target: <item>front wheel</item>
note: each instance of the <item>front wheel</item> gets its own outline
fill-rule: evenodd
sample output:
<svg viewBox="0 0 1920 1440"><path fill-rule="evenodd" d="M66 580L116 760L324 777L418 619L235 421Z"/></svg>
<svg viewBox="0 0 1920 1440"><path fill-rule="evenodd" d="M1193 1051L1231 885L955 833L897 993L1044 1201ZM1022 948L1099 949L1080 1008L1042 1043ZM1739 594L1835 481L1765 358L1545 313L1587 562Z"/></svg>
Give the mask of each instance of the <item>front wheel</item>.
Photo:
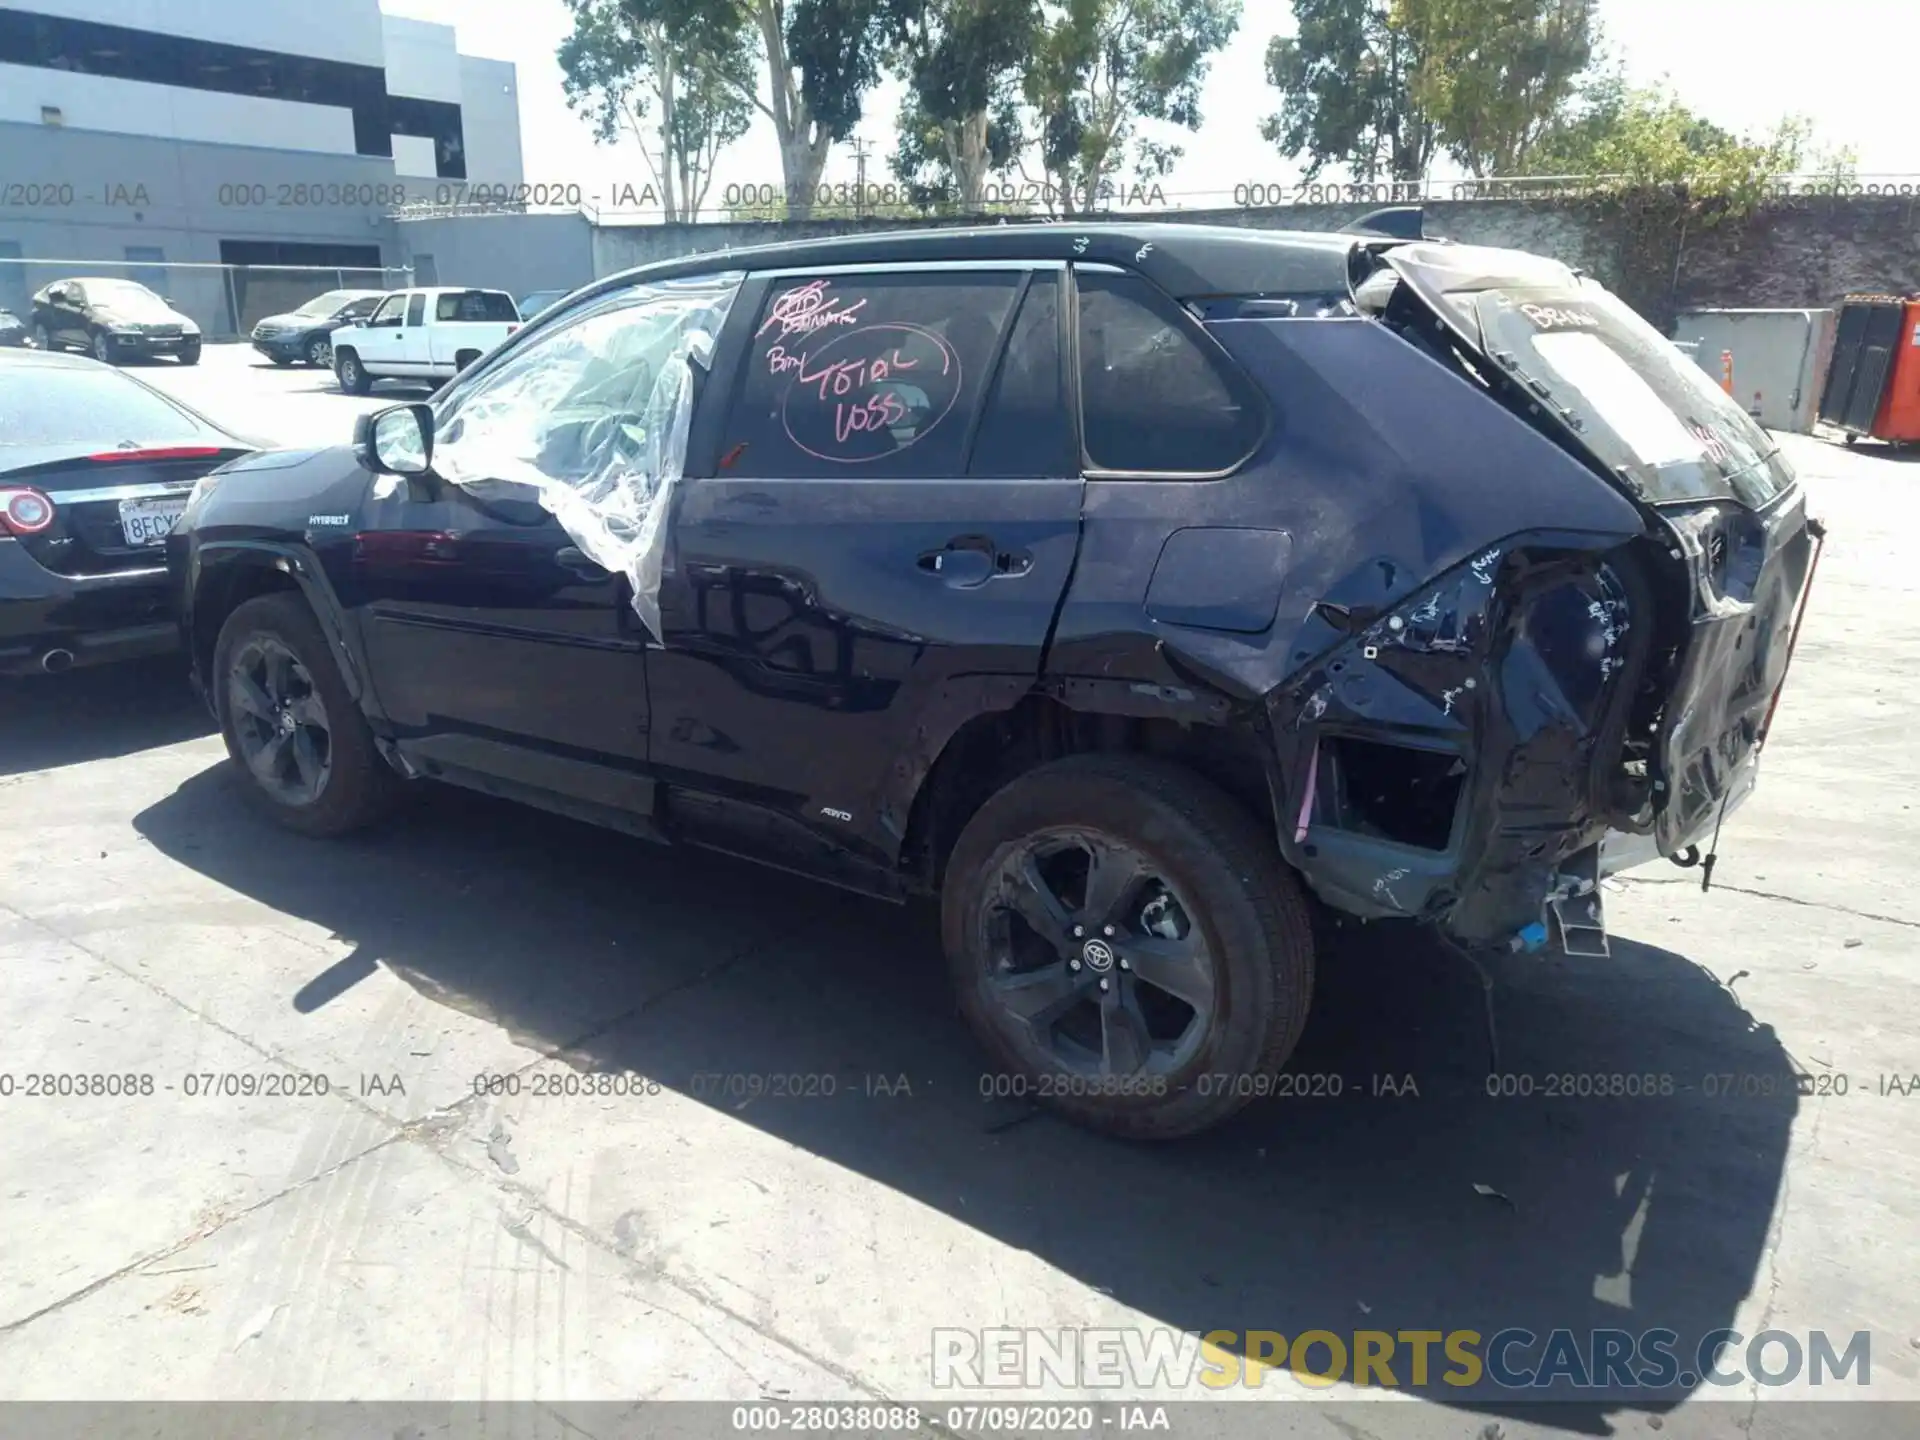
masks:
<svg viewBox="0 0 1920 1440"><path fill-rule="evenodd" d="M45 326L37 325L33 329L32 336L34 347L44 352L53 352L56 348L55 343L49 330Z"/></svg>
<svg viewBox="0 0 1920 1440"><path fill-rule="evenodd" d="M105 331L95 332L91 346L91 352L98 361L108 364L115 364L115 358L110 339Z"/></svg>
<svg viewBox="0 0 1920 1440"><path fill-rule="evenodd" d="M331 368L332 356L330 341L324 336L316 336L309 341L306 347L305 358L310 365L319 368Z"/></svg>
<svg viewBox="0 0 1920 1440"><path fill-rule="evenodd" d="M182 347L178 353L178 361L181 365L190 366L198 365L201 355L201 346L198 342Z"/></svg>
<svg viewBox="0 0 1920 1440"><path fill-rule="evenodd" d="M216 644L210 681L228 754L239 770L250 802L279 823L306 835L329 837L361 828L388 810L401 780L376 750L369 726L347 689L316 620L299 595L281 592L256 597L236 608L223 625Z"/></svg>
<svg viewBox="0 0 1920 1440"><path fill-rule="evenodd" d="M1090 1127L1133 1138L1172 1138L1208 1129L1272 1086L1305 1026L1314 965L1311 917L1303 894L1269 838L1222 792L1182 767L1128 756L1075 756L1030 771L991 797L968 823L949 859L942 891L943 940L961 1009L999 1072L983 1078L982 1093L1027 1095Z"/></svg>
<svg viewBox="0 0 1920 1440"><path fill-rule="evenodd" d="M369 393L371 381L357 355L351 351L336 353L335 366L337 378L342 390L349 394L361 396Z"/></svg>

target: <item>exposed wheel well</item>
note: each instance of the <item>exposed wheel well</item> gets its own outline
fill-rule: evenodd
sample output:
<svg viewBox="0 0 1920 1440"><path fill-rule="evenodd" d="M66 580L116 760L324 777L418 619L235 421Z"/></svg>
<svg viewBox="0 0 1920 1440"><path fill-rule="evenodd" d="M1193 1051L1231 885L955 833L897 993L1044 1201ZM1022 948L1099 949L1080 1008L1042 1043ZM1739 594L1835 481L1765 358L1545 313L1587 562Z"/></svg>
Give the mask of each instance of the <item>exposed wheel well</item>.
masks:
<svg viewBox="0 0 1920 1440"><path fill-rule="evenodd" d="M1029 696L1012 709L974 717L952 736L915 794L902 853L902 866L914 888L937 892L948 858L961 831L986 799L1025 771L1067 755L1087 753L1144 754L1175 762L1210 780L1244 809L1265 834L1272 834L1275 821L1268 781L1269 748L1248 730L1076 710L1048 697Z"/></svg>
<svg viewBox="0 0 1920 1440"><path fill-rule="evenodd" d="M476 349L463 349L456 352L455 361L456 371L462 371L479 358L482 352Z"/></svg>
<svg viewBox="0 0 1920 1440"><path fill-rule="evenodd" d="M280 591L299 591L298 581L263 558L229 564L216 570L204 580L194 598L191 660L196 674L210 680L214 648L225 621L240 605L257 596Z"/></svg>

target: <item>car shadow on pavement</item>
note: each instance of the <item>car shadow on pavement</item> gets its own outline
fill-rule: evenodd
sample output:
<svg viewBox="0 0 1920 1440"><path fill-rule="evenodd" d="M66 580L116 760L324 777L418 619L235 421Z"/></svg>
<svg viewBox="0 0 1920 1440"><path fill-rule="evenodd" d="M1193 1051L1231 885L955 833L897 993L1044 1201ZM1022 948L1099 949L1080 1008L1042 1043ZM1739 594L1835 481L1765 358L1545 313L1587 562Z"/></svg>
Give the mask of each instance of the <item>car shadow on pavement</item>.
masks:
<svg viewBox="0 0 1920 1440"><path fill-rule="evenodd" d="M59 675L0 679L0 776L75 764L172 744L213 732L211 717L190 688L185 662L176 655L151 659L73 670Z"/></svg>
<svg viewBox="0 0 1920 1440"><path fill-rule="evenodd" d="M1106 1141L1000 1096L950 999L930 907L889 907L718 856L672 851L458 791L431 791L378 834L331 846L280 834L248 814L223 765L195 777L134 821L158 850L245 895L334 930L357 948L287 1001L309 1011L382 964L434 1000L501 1024L515 1039L584 1069L637 1072L698 1096L703 1075L834 1076L834 1099L754 1099L709 1084L706 1103L1036 1257L1163 1325L1194 1333L1409 1331L1570 1331L1671 1329L1683 1373L1701 1336L1730 1323L1761 1273L1797 1100L1781 1043L1700 965L1649 942L1615 937L1612 959L1509 959L1495 973L1505 1086L1488 1076L1482 986L1466 963L1410 928L1355 925L1328 938L1311 1023L1289 1069L1301 1096L1263 1101L1201 1138L1159 1146ZM1516 1390L1439 1384L1448 1366L1436 1344L1426 1397L1473 1413L1541 1418ZM1684 1390L1584 1398L1552 1424L1610 1434L1618 1412L1669 1410ZM1266 1391L1310 1395L1290 1377L1271 1377ZM1391 1383L1413 1390L1402 1346ZM1001 1323L1058 1325L1014 1310Z"/></svg>

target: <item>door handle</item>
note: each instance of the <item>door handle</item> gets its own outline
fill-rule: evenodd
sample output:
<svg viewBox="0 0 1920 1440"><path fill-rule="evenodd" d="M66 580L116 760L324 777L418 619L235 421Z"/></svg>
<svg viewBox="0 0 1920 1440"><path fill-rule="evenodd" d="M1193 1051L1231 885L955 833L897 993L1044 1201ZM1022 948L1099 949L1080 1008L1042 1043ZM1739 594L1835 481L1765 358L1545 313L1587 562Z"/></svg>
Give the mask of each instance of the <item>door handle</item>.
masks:
<svg viewBox="0 0 1920 1440"><path fill-rule="evenodd" d="M916 565L923 572L938 578L952 588L975 588L997 577L1025 575L1032 567L1032 556L1026 551L1006 551L998 549L991 540L979 537L962 537L940 549L925 552L917 558Z"/></svg>
<svg viewBox="0 0 1920 1440"><path fill-rule="evenodd" d="M610 578L613 573L590 558L576 546L564 546L554 552L554 559L558 565L584 579L597 580Z"/></svg>

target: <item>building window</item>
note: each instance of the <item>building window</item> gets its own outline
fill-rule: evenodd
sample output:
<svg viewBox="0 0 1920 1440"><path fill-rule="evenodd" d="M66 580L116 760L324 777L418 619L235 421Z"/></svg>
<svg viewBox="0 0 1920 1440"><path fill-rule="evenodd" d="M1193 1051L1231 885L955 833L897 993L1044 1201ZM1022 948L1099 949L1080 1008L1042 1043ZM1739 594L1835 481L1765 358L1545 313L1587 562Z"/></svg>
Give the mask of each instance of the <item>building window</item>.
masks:
<svg viewBox="0 0 1920 1440"><path fill-rule="evenodd" d="M391 157L393 133L433 139L440 178L466 178L461 108L456 104L389 95L382 68L224 44L0 7L0 63L225 93L337 107L352 111L357 154Z"/></svg>

